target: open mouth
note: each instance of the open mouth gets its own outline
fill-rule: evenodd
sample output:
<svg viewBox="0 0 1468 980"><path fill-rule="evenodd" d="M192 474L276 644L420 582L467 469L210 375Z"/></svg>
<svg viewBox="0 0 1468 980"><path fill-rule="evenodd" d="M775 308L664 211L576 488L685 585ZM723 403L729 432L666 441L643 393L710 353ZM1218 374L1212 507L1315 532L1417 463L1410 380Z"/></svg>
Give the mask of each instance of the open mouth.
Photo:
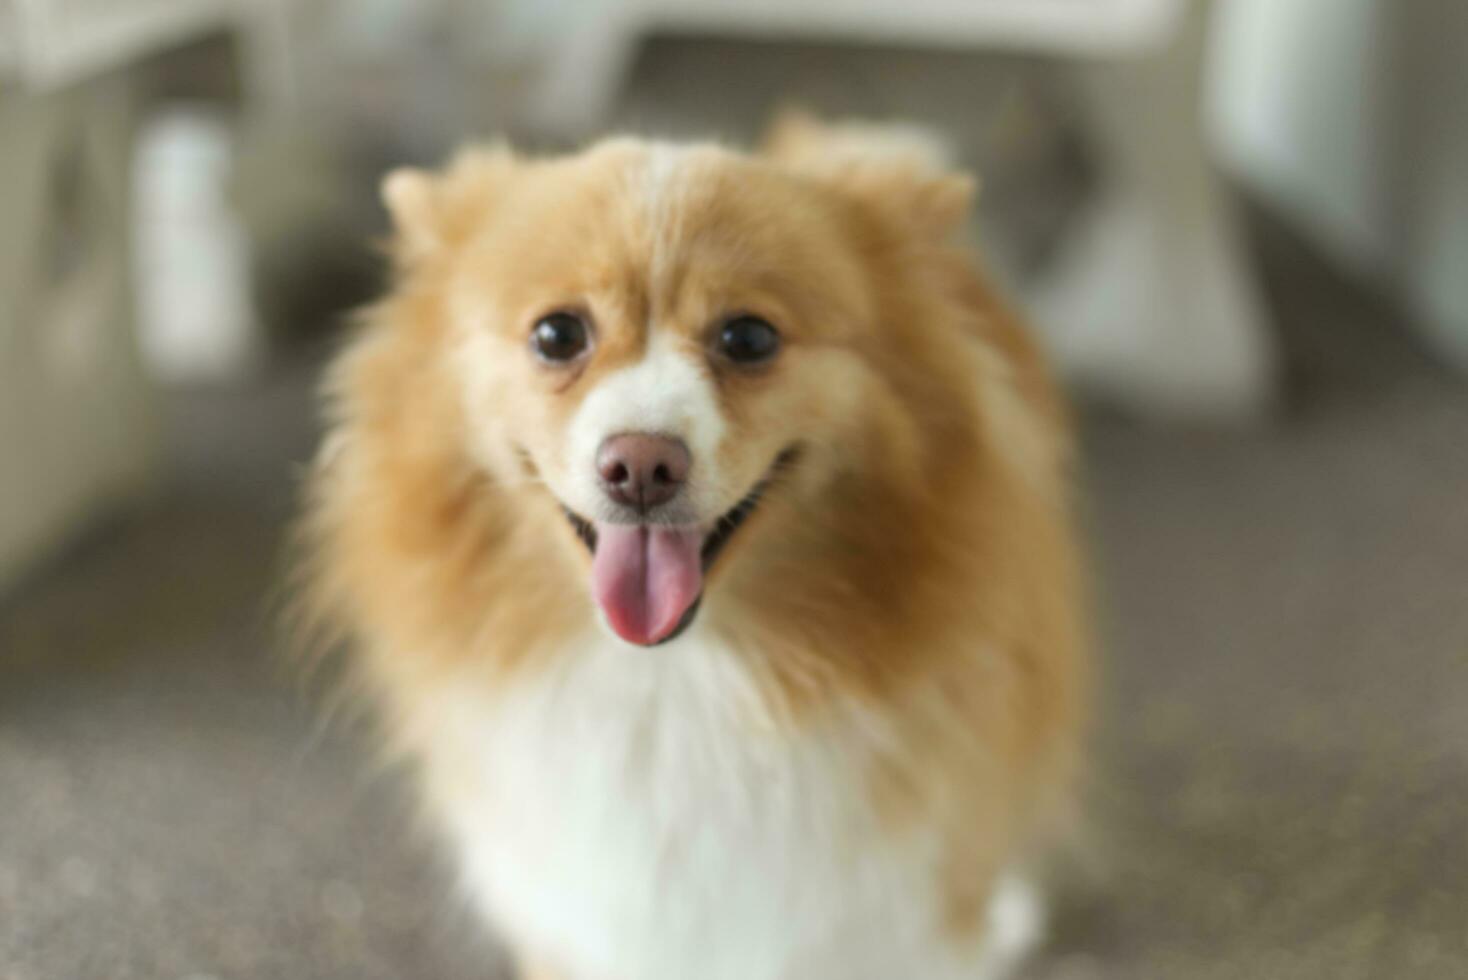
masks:
<svg viewBox="0 0 1468 980"><path fill-rule="evenodd" d="M562 506L574 531L593 557L592 592L614 630L626 641L647 647L669 642L683 633L695 618L701 602L703 578L756 508L776 477L794 461L796 449L783 450L750 491L706 530L689 527L668 527L652 524L596 524Z"/></svg>

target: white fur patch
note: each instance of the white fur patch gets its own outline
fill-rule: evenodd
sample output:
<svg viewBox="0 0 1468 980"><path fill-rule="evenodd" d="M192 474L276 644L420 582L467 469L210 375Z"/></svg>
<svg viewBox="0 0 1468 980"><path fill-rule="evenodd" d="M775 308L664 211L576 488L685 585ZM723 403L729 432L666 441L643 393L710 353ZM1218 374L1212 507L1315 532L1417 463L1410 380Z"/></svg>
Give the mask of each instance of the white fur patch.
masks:
<svg viewBox="0 0 1468 980"><path fill-rule="evenodd" d="M1043 899L1031 881L1025 878L1012 875L1001 878L994 891L988 912L989 943L982 957L984 970L983 977L1002 977L1013 971L1022 961L1043 940L1046 926L1046 911Z"/></svg>
<svg viewBox="0 0 1468 980"><path fill-rule="evenodd" d="M561 489L567 504L585 516L595 518L608 507L598 483L595 465L596 452L608 436L632 432L660 434L682 439L692 454L693 463L686 492L691 509L709 521L723 511L722 479L718 463L718 450L726 429L713 383L696 352L680 346L676 339L654 329L643 359L604 378L584 399L572 421L566 451L570 486Z"/></svg>
<svg viewBox="0 0 1468 980"><path fill-rule="evenodd" d="M514 943L564 966L570 980L809 980L989 980L1002 974L1034 932L1033 903L1011 890L1001 890L991 913L991 936L961 949L943 934L937 897L935 842L919 834L897 842L877 828L863 785L864 750L881 726L855 713L797 737L777 731L763 712L752 679L738 657L696 627L665 649L635 651L598 636L588 636L553 667L523 678L495 697L466 684L447 688L434 704L430 789L457 842L468 884Z"/></svg>
<svg viewBox="0 0 1468 980"><path fill-rule="evenodd" d="M649 235L648 279L654 290L665 281L672 258L676 253L678 236L681 226L681 197L687 184L686 164L690 155L689 148L675 144L653 143L648 146L648 156L637 193L640 200L643 221Z"/></svg>

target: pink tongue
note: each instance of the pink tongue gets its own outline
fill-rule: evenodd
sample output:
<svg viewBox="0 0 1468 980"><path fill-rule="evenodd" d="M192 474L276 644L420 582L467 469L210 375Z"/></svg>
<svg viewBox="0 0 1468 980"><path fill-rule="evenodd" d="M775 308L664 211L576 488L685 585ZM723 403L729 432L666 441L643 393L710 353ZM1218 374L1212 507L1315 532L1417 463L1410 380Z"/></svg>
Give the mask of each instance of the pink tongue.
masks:
<svg viewBox="0 0 1468 980"><path fill-rule="evenodd" d="M649 646L669 636L701 593L702 573L700 552L703 534L696 529L598 523L592 574L592 592L615 632L629 642Z"/></svg>

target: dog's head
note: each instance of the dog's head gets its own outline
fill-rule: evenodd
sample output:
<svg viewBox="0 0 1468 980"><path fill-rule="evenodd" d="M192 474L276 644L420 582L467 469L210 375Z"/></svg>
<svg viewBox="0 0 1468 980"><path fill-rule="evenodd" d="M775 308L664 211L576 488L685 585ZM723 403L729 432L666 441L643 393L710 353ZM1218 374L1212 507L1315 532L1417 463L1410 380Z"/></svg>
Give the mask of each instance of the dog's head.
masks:
<svg viewBox="0 0 1468 980"><path fill-rule="evenodd" d="M616 140L571 157L527 160L501 148L463 156L442 174L398 170L384 182L406 289L440 296L445 364L463 410L466 453L500 483L557 508L559 543L584 555L588 587L610 628L630 643L649 645L672 639L691 621L719 569L791 531L764 498L817 501L861 455L893 478L922 464L905 456L895 430L921 426L896 390L935 358L909 349L924 339L921 309L893 304L891 281L925 243L946 237L967 213L968 179L945 175L908 156L844 158L836 144L790 122L768 155L753 158L715 148Z"/></svg>

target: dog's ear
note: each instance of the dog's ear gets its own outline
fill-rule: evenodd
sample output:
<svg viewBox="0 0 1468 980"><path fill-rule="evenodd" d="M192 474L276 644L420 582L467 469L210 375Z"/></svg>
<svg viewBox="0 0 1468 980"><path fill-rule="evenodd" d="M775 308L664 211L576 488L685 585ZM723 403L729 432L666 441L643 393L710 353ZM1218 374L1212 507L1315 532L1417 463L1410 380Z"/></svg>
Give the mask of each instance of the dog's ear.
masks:
<svg viewBox="0 0 1468 980"><path fill-rule="evenodd" d="M425 170L405 167L393 170L384 177L380 186L382 200L390 215L395 233L395 249L401 258L412 261L436 250L440 242L436 178Z"/></svg>
<svg viewBox="0 0 1468 980"><path fill-rule="evenodd" d="M883 211L913 228L922 237L939 241L950 239L968 219L978 188L974 177L952 170L951 153L940 136L922 127L852 121L832 124L792 108L778 113L763 142L763 154L790 170L825 181Z"/></svg>
<svg viewBox="0 0 1468 980"><path fill-rule="evenodd" d="M441 174L408 167L393 170L383 178L380 188L381 198L391 217L394 231L393 250L399 261L408 265L415 264L459 242L486 217L493 202L502 193L516 166L515 154L504 146L462 151Z"/></svg>

